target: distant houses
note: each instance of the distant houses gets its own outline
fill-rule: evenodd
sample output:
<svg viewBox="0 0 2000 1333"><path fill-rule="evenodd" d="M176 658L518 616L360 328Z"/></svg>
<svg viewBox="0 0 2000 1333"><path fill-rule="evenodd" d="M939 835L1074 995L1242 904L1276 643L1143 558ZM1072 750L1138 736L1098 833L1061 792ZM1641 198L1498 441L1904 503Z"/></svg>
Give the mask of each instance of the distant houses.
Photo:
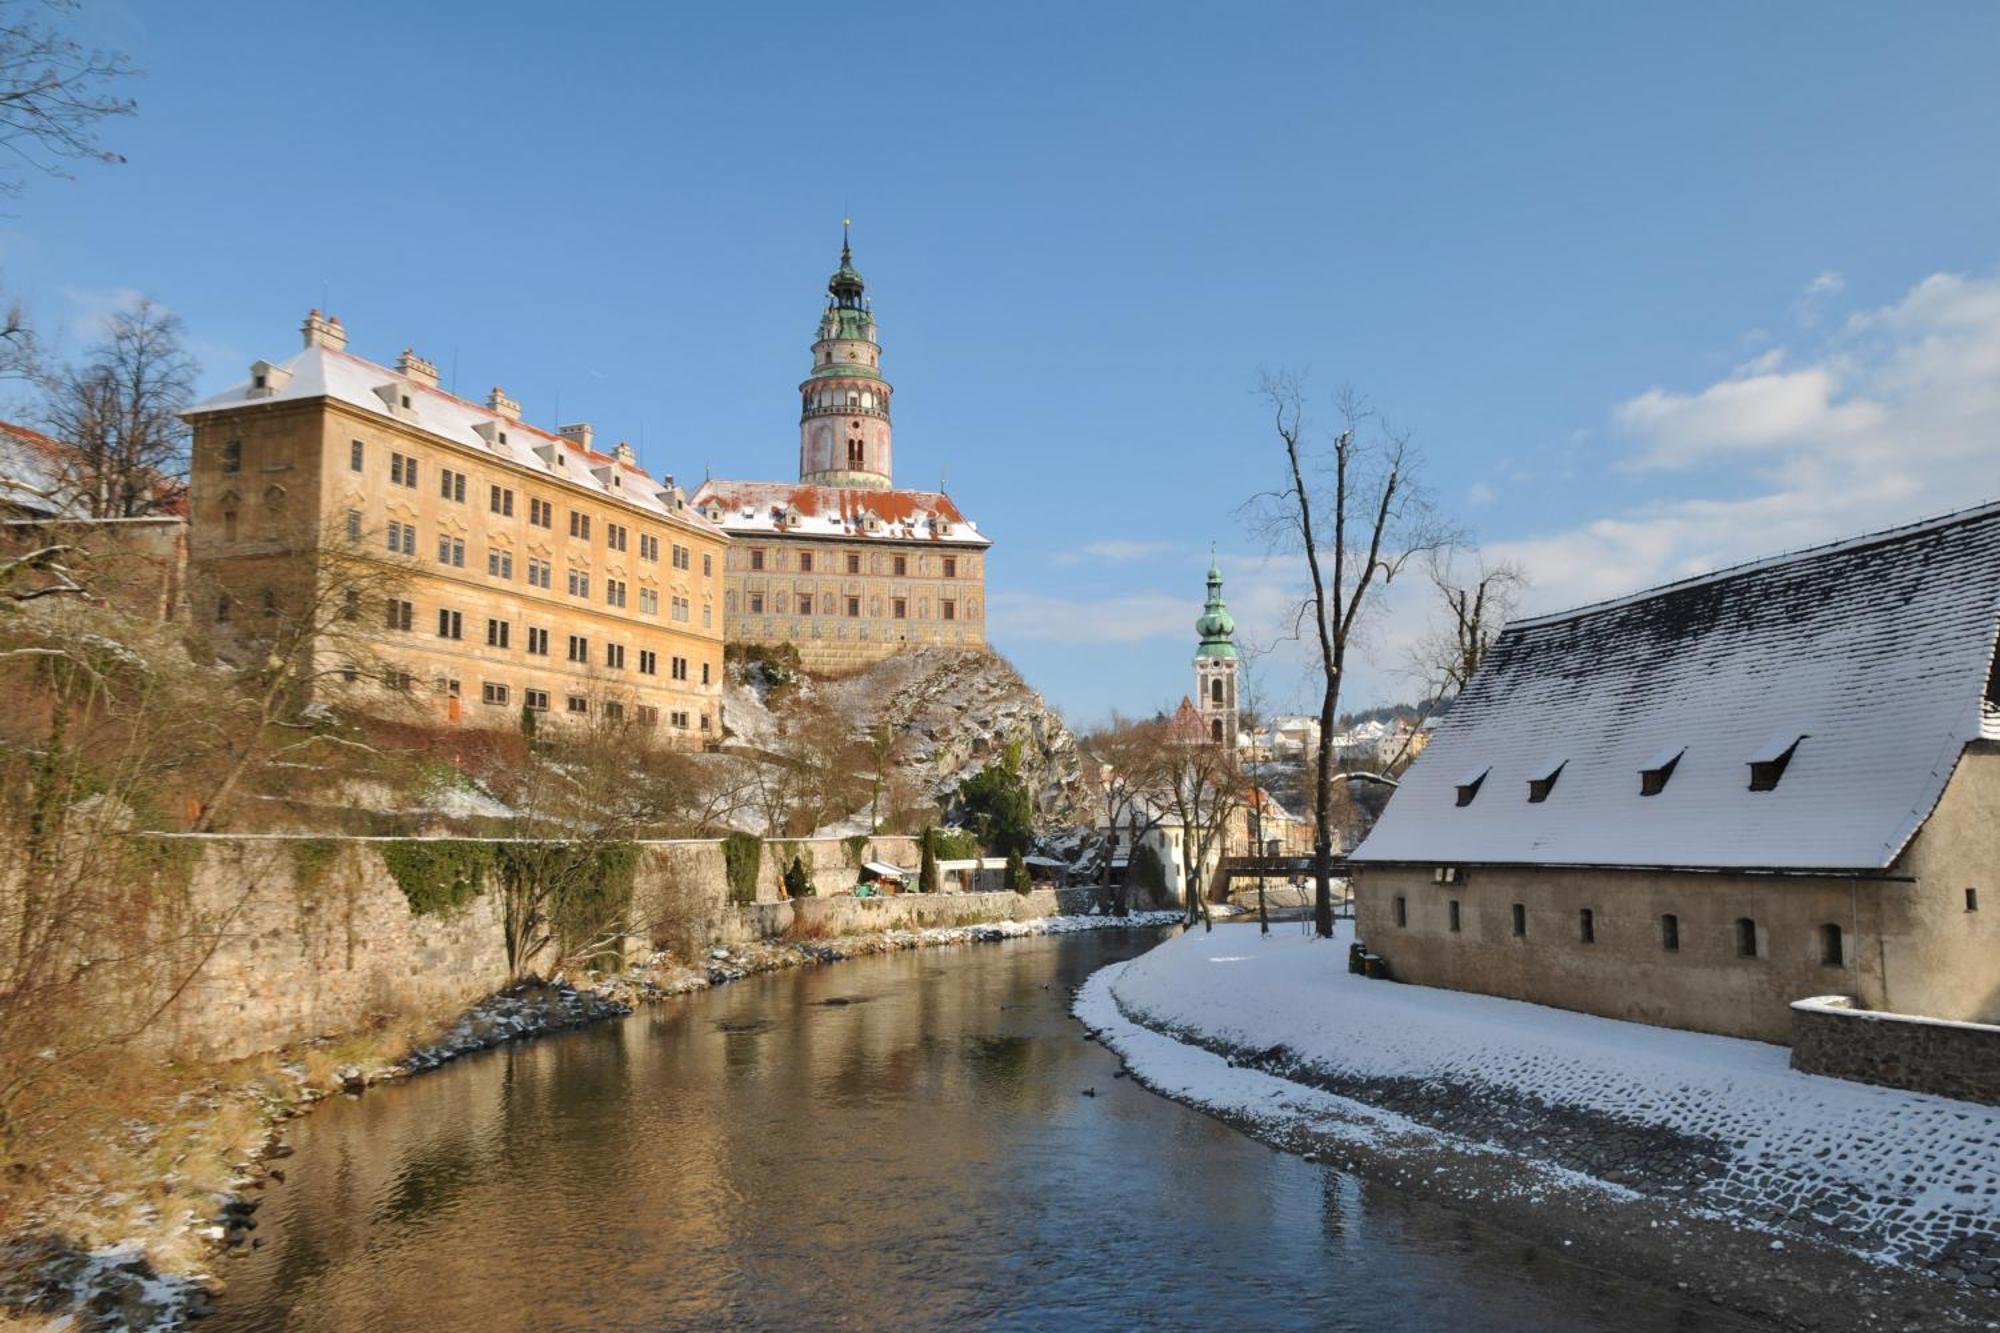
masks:
<svg viewBox="0 0 2000 1333"><path fill-rule="evenodd" d="M1785 1041L1793 1000L1838 993L1867 1008L1994 1023L2000 1011L2000 503L1788 556L1770 559L1508 628L1356 852L1360 934L1402 980L1509 996L1643 1022Z"/></svg>

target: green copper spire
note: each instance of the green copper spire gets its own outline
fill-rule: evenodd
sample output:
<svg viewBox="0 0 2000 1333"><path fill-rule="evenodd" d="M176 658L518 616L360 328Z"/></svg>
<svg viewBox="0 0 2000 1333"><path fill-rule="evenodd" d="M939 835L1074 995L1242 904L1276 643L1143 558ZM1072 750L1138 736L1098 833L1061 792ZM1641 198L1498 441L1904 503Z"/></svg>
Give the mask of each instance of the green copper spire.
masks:
<svg viewBox="0 0 2000 1333"><path fill-rule="evenodd" d="M1207 600L1203 614L1197 620L1195 626L1200 639L1196 658L1237 659L1238 651L1233 639L1235 624L1227 609L1222 593L1222 576L1212 551L1210 568L1207 575Z"/></svg>

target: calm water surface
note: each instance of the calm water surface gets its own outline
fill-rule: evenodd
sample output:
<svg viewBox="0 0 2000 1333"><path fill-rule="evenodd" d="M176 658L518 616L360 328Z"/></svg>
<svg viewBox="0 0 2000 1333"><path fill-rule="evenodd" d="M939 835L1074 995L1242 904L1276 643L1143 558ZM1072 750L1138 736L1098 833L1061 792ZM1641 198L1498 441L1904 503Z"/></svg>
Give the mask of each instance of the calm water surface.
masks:
<svg viewBox="0 0 2000 1333"><path fill-rule="evenodd" d="M1112 1076L1118 1064L1067 1015L1071 989L1098 966L1144 951L1158 936L1132 930L903 953L758 978L652 1008L623 1022L473 1057L410 1082L330 1105L292 1127L296 1152L259 1214L264 1247L223 1265L229 1285L209 1330L501 1330L748 1327L1251 1328L1650 1330L1722 1328L1715 1310L1602 1278L1517 1239L1289 1156Z"/></svg>

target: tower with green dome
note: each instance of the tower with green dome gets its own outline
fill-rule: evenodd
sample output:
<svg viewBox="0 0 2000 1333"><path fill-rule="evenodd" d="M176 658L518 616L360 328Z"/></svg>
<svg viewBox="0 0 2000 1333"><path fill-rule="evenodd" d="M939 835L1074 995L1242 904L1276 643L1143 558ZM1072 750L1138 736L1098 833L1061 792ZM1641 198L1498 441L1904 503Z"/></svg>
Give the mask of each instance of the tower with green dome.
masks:
<svg viewBox="0 0 2000 1333"><path fill-rule="evenodd" d="M808 378L801 384L800 481L811 484L872 489L893 488L890 400L893 387L882 377L877 329L861 274L854 267L845 223L840 264L828 283L828 297L812 350L813 364Z"/></svg>
<svg viewBox="0 0 2000 1333"><path fill-rule="evenodd" d="M1195 624L1199 642L1195 658L1197 708L1213 742L1235 746L1238 735L1238 673L1241 660L1234 639L1235 624L1223 598L1221 573L1213 555L1207 577L1207 601Z"/></svg>

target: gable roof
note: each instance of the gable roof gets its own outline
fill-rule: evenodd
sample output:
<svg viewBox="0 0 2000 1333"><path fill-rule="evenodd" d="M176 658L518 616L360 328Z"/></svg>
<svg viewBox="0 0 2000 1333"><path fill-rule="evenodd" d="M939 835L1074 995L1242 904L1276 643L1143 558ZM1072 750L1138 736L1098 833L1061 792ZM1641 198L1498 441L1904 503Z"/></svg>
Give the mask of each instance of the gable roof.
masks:
<svg viewBox="0 0 2000 1333"><path fill-rule="evenodd" d="M1879 871L1890 867L1929 816L1967 744L2000 737L2000 714L1988 699L2000 622L2000 503L1916 524L1732 569L1506 628L1352 860L1362 862L1660 866L1718 869ZM1773 790L1750 791L1750 764L1780 760L1796 741ZM1641 773L1676 757L1656 795L1641 795ZM1483 770L1487 776L1467 805L1456 804L1461 775ZM1543 800L1528 801L1527 780L1554 774Z"/></svg>
<svg viewBox="0 0 2000 1333"><path fill-rule="evenodd" d="M944 493L917 490L830 486L790 482L711 479L701 485L690 505L734 536L754 535L857 538L884 541L919 541L982 547L992 544Z"/></svg>
<svg viewBox="0 0 2000 1333"><path fill-rule="evenodd" d="M187 418L284 402L326 398L447 441L510 466L576 485L662 518L712 532L714 527L690 508L676 509L663 497L667 488L635 463L521 421L344 350L320 342L273 366L265 388L248 379L187 409ZM398 418L380 392L392 383L408 391L412 401L410 417ZM498 442L503 431L508 443Z"/></svg>

